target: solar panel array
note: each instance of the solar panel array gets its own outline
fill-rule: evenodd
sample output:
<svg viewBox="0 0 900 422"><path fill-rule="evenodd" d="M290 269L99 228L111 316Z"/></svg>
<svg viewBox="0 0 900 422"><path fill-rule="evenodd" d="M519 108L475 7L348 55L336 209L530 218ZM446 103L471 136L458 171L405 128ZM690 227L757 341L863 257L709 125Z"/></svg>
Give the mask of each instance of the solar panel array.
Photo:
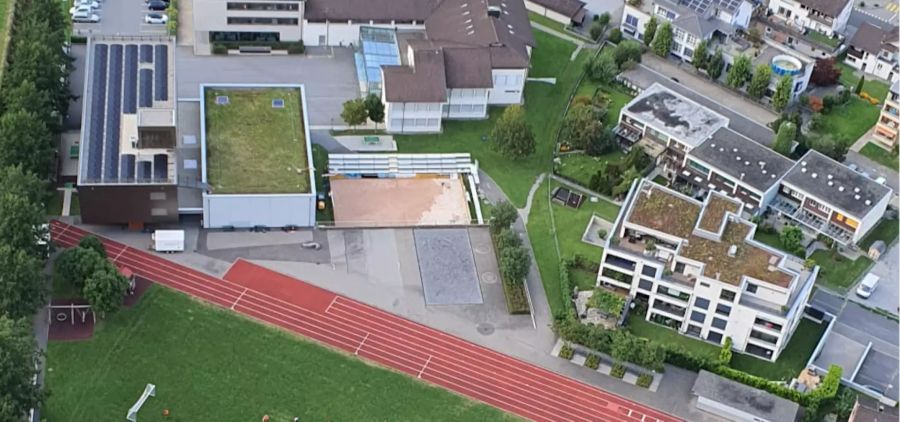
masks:
<svg viewBox="0 0 900 422"><path fill-rule="evenodd" d="M107 182L118 181L118 164L121 116L122 82L123 50L123 46L119 44L110 45L108 72L108 83L106 107L106 126L104 143L103 180Z"/></svg>
<svg viewBox="0 0 900 422"><path fill-rule="evenodd" d="M121 157L121 161L120 180L127 183L134 182L135 176L136 157L132 154L123 154Z"/></svg>
<svg viewBox="0 0 900 422"><path fill-rule="evenodd" d="M153 102L152 91L153 71L150 69L140 69L139 74L139 107L152 107L152 100Z"/></svg>
<svg viewBox="0 0 900 422"><path fill-rule="evenodd" d="M140 46L140 63L153 63L153 46L148 44L144 44Z"/></svg>
<svg viewBox="0 0 900 422"><path fill-rule="evenodd" d="M167 101L168 97L168 45L159 44L155 46L155 88L154 99L158 101Z"/></svg>
<svg viewBox="0 0 900 422"><path fill-rule="evenodd" d="M127 45L125 52L125 62L123 95L124 99L123 104L123 113L128 114L136 114L137 108L137 79L138 57L138 45Z"/></svg>
<svg viewBox="0 0 900 422"><path fill-rule="evenodd" d="M108 46L104 44L98 44L94 46L93 57L95 70L92 75L91 108L91 123L87 145L90 152L87 156L86 178L91 181L97 181L101 179L103 141L105 122L105 116L104 99L106 94Z"/></svg>

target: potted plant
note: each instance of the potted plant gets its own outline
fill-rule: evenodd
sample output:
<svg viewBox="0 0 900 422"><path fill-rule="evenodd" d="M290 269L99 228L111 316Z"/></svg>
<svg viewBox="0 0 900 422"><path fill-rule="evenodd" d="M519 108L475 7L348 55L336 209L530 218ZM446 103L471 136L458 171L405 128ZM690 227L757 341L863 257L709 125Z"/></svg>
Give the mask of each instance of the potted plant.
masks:
<svg viewBox="0 0 900 422"><path fill-rule="evenodd" d="M645 246L644 255L649 257L655 255L657 249L656 242L654 239L649 239L648 241L647 239Z"/></svg>

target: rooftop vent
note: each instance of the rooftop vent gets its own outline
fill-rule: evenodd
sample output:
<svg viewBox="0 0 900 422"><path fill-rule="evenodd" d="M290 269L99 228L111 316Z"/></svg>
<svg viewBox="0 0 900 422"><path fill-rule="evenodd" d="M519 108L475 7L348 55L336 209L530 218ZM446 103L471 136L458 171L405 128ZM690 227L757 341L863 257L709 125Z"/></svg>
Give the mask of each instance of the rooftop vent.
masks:
<svg viewBox="0 0 900 422"><path fill-rule="evenodd" d="M712 143L710 144L712 148L715 148L716 147L715 143Z"/></svg>
<svg viewBox="0 0 900 422"><path fill-rule="evenodd" d="M829 180L827 183L828 183L828 186L833 186L834 184L834 182Z"/></svg>
<svg viewBox="0 0 900 422"><path fill-rule="evenodd" d="M722 147L720 147L719 150L719 152L724 152L724 148Z"/></svg>
<svg viewBox="0 0 900 422"><path fill-rule="evenodd" d="M808 164L807 163L806 161L801 161L801 163L800 163L802 167L804 167Z"/></svg>
<svg viewBox="0 0 900 422"><path fill-rule="evenodd" d="M741 157L740 156L736 156L736 161L741 161Z"/></svg>
<svg viewBox="0 0 900 422"><path fill-rule="evenodd" d="M829 180L833 179L833 175L829 174L828 173L827 177Z"/></svg>
<svg viewBox="0 0 900 422"><path fill-rule="evenodd" d="M812 172L811 177L815 179L816 177L817 179L817 173L813 173Z"/></svg>
<svg viewBox="0 0 900 422"><path fill-rule="evenodd" d="M746 173L742 172L740 174L740 180L743 180L745 176L745 174Z"/></svg>
<svg viewBox="0 0 900 422"><path fill-rule="evenodd" d="M501 8L496 6L488 6L487 10L488 16L496 18L499 18L501 14Z"/></svg>
<svg viewBox="0 0 900 422"><path fill-rule="evenodd" d="M841 193L842 192L846 189L842 186L839 186L838 189Z"/></svg>
<svg viewBox="0 0 900 422"><path fill-rule="evenodd" d="M767 170L763 169L761 172L763 173L761 174L765 174L763 175L767 174Z"/></svg>
<svg viewBox="0 0 900 422"><path fill-rule="evenodd" d="M758 164L760 168L765 168L766 163L764 162L766 161L759 161Z"/></svg>
<svg viewBox="0 0 900 422"><path fill-rule="evenodd" d="M854 188L854 192L858 193L859 191L860 193L860 188L856 187Z"/></svg>
<svg viewBox="0 0 900 422"><path fill-rule="evenodd" d="M750 164L750 162L749 161L745 161L744 164L745 166L749 166Z"/></svg>
<svg viewBox="0 0 900 422"><path fill-rule="evenodd" d="M272 102L272 108L278 109L282 109L285 107L285 103L283 99L273 99Z"/></svg>
<svg viewBox="0 0 900 422"><path fill-rule="evenodd" d="M808 170L804 167L805 168L801 168L801 172L804 173L808 172L806 171Z"/></svg>
<svg viewBox="0 0 900 422"><path fill-rule="evenodd" d="M860 195L854 195L854 199L858 201L859 200L861 199Z"/></svg>
<svg viewBox="0 0 900 422"><path fill-rule="evenodd" d="M464 3L459 7L464 8L468 6L468 3Z"/></svg>
<svg viewBox="0 0 900 422"><path fill-rule="evenodd" d="M865 200L865 204L868 206L871 205L871 200Z"/></svg>
<svg viewBox="0 0 900 422"><path fill-rule="evenodd" d="M230 103L229 98L228 96L216 96L216 100L215 101L216 105L227 105Z"/></svg>
<svg viewBox="0 0 900 422"><path fill-rule="evenodd" d="M773 174L771 176L772 179L776 178L776 176L777 175Z"/></svg>
<svg viewBox="0 0 900 422"><path fill-rule="evenodd" d="M736 153L737 151L738 153L738 148L733 148L733 150L732 151Z"/></svg>
<svg viewBox="0 0 900 422"><path fill-rule="evenodd" d="M737 252L737 245L730 245L727 253L729 257L735 257Z"/></svg>

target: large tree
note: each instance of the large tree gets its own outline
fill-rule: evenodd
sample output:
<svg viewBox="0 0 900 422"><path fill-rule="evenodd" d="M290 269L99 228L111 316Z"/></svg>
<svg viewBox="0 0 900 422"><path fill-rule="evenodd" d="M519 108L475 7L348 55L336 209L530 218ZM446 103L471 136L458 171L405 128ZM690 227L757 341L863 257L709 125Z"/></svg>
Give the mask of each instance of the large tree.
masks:
<svg viewBox="0 0 900 422"><path fill-rule="evenodd" d="M343 102L343 109L340 115L342 119L346 123L352 128L365 123L368 117L368 112L366 108L365 100L361 98L354 99Z"/></svg>
<svg viewBox="0 0 900 422"><path fill-rule="evenodd" d="M829 86L837 83L841 75L841 68L835 65L835 59L831 57L817 59L810 77L810 82L819 86Z"/></svg>
<svg viewBox="0 0 900 422"><path fill-rule="evenodd" d="M43 303L46 287L46 280L42 272L42 265L41 261L24 250L16 249L8 245L0 243L0 314L6 314L13 318L31 317L37 309Z"/></svg>
<svg viewBox="0 0 900 422"><path fill-rule="evenodd" d="M42 119L46 127L54 132L58 132L60 128L60 120L56 114L51 112L54 106L50 94L45 91L38 90L34 82L30 80L26 80L20 84L9 88L0 99L2 102L2 110L19 111L33 114Z"/></svg>
<svg viewBox="0 0 900 422"><path fill-rule="evenodd" d="M31 202L37 204L42 205L49 199L48 188L46 181L42 180L32 173L27 173L23 171L21 165L0 168L0 194L11 194L26 197Z"/></svg>
<svg viewBox="0 0 900 422"><path fill-rule="evenodd" d="M96 270L86 279L83 290L83 294L89 303L93 311L105 315L117 311L122 304L124 296L128 288L129 281L123 276L111 265Z"/></svg>
<svg viewBox="0 0 900 422"><path fill-rule="evenodd" d="M655 36L651 44L652 51L661 57L667 57L671 48L673 41L673 31L671 23L665 22L657 28Z"/></svg>
<svg viewBox="0 0 900 422"><path fill-rule="evenodd" d="M384 105L381 100L377 95L373 94L369 94L365 100L365 106L367 113L368 119L375 123L376 123L376 129L378 124L384 122L385 114L385 109Z"/></svg>
<svg viewBox="0 0 900 422"><path fill-rule="evenodd" d="M31 326L28 319L12 319L5 315L0 314L0 421L20 421L25 420L29 410L41 405L44 395L39 386L34 383L40 356L31 330Z"/></svg>
<svg viewBox="0 0 900 422"><path fill-rule="evenodd" d="M738 89L743 87L751 75L752 67L752 63L749 57L742 54L737 57L733 63L726 76L726 84L733 88Z"/></svg>
<svg viewBox="0 0 900 422"><path fill-rule="evenodd" d="M535 140L532 132L526 121L524 109L518 105L513 105L506 108L494 126L491 133L491 147L508 158L515 159L520 159L531 155L535 149Z"/></svg>
<svg viewBox="0 0 900 422"><path fill-rule="evenodd" d="M603 84L608 84L613 82L618 72L618 68L612 50L608 49L598 55L590 58L584 65L586 75L593 81Z"/></svg>
<svg viewBox="0 0 900 422"><path fill-rule="evenodd" d="M491 233L498 234L504 230L508 230L518 217L518 212L513 205L506 201L502 201L493 208L490 224Z"/></svg>
<svg viewBox="0 0 900 422"><path fill-rule="evenodd" d="M805 258L805 249L803 245L803 234L800 228L796 226L788 225L783 228L779 238L783 248L787 251L797 256Z"/></svg>
<svg viewBox="0 0 900 422"><path fill-rule="evenodd" d="M103 258L107 258L107 254L104 246L101 240L97 236L89 235L82 238L79 242L78 247L83 248L94 250L96 252Z"/></svg>
<svg viewBox="0 0 900 422"><path fill-rule="evenodd" d="M787 157L790 155L792 145L797 136L797 126L793 123L789 121L783 121L781 124L777 132L773 148L775 151Z"/></svg>
<svg viewBox="0 0 900 422"><path fill-rule="evenodd" d="M651 16L645 25L644 29L643 38L644 43L646 46L650 46L655 36L658 27L658 23L655 16Z"/></svg>
<svg viewBox="0 0 900 422"><path fill-rule="evenodd" d="M603 122L595 115L592 105L587 105L579 104L570 109L563 121L560 137L561 140L569 143L573 148L577 149L586 150L594 141L600 137L604 127Z"/></svg>
<svg viewBox="0 0 900 422"><path fill-rule="evenodd" d="M717 80L721 77L725 64L723 54L721 50L717 48L715 52L709 60L707 64L707 72L711 79Z"/></svg>
<svg viewBox="0 0 900 422"><path fill-rule="evenodd" d="M772 76L772 72L770 66L763 63L756 66L749 84L747 90L748 95L758 99L763 97L770 83Z"/></svg>
<svg viewBox="0 0 900 422"><path fill-rule="evenodd" d="M22 110L9 110L0 117L0 167L21 165L24 171L33 173L44 179L50 178L55 160L55 148L54 137L40 116Z"/></svg>
<svg viewBox="0 0 900 422"><path fill-rule="evenodd" d="M793 80L789 75L785 75L778 81L772 100L773 106L778 112L782 111L787 107L791 100L792 94Z"/></svg>
<svg viewBox="0 0 900 422"><path fill-rule="evenodd" d="M54 263L54 277L61 283L69 284L80 290L84 287L86 280L99 269L101 269L110 264L93 249L80 247L75 247L63 251L56 259Z"/></svg>
<svg viewBox="0 0 900 422"><path fill-rule="evenodd" d="M706 69L709 58L708 45L707 40L701 40L697 45L694 50L692 57L692 63L694 67L698 70Z"/></svg>
<svg viewBox="0 0 900 422"><path fill-rule="evenodd" d="M501 251L499 261L500 270L506 282L513 283L519 283L523 282L529 271L531 263L530 256L524 248L519 247L517 248L506 248Z"/></svg>
<svg viewBox="0 0 900 422"><path fill-rule="evenodd" d="M621 42L614 50L614 57L617 67L621 70L625 64L629 62L640 63L643 51L643 47L636 41L629 39Z"/></svg>
<svg viewBox="0 0 900 422"><path fill-rule="evenodd" d="M42 205L30 201L28 197L20 194L2 192L2 186L0 186L0 242L19 250L25 251L35 258L42 259L46 257L49 248L39 240L46 238L46 217Z"/></svg>

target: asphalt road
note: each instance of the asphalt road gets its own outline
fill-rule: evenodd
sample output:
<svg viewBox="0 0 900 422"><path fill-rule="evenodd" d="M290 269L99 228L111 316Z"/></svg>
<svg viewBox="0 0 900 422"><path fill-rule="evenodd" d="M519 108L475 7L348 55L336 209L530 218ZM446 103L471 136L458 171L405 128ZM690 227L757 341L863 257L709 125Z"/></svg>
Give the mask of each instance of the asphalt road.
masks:
<svg viewBox="0 0 900 422"><path fill-rule="evenodd" d="M879 283L876 289L871 296L867 299L860 298L853 293L848 293L853 300L870 307L877 307L898 315L898 307L900 307L900 268L900 248L896 242L890 249L883 254L881 258L875 263L870 272L880 277Z"/></svg>

